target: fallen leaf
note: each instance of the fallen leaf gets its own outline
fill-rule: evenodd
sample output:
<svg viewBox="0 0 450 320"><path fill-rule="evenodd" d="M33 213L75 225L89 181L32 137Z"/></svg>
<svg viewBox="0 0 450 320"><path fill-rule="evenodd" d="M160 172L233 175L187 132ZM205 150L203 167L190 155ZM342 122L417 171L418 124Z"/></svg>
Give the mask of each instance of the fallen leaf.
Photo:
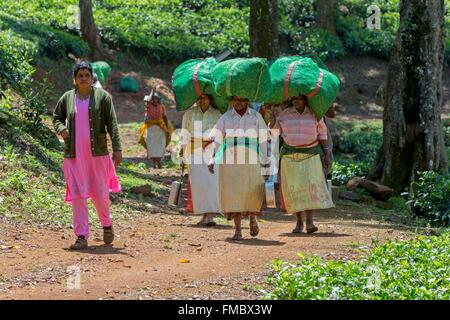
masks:
<svg viewBox="0 0 450 320"><path fill-rule="evenodd" d="M122 259L116 259L118 260L113 260L113 262L117 263L121 263L125 261Z"/></svg>
<svg viewBox="0 0 450 320"><path fill-rule="evenodd" d="M190 246L200 247L201 245L202 244L193 243L189 243Z"/></svg>

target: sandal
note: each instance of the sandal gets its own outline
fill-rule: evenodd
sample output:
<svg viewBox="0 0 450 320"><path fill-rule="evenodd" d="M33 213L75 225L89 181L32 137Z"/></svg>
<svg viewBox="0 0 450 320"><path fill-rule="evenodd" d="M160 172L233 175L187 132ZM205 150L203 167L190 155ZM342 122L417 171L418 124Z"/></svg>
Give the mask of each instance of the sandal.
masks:
<svg viewBox="0 0 450 320"><path fill-rule="evenodd" d="M206 227L212 227L217 225L217 224L216 222L211 220L211 221L208 222L204 224Z"/></svg>
<svg viewBox="0 0 450 320"><path fill-rule="evenodd" d="M114 232L112 224L110 227L103 227L103 240L105 244L110 244L113 242L114 238Z"/></svg>
<svg viewBox="0 0 450 320"><path fill-rule="evenodd" d="M70 249L73 250L82 250L87 248L88 246L88 244L86 238L83 236L78 236L78 237L74 244L70 246Z"/></svg>
<svg viewBox="0 0 450 320"><path fill-rule="evenodd" d="M252 237L256 237L259 233L259 227L256 220L253 223L251 219L250 224L250 234Z"/></svg>
<svg viewBox="0 0 450 320"><path fill-rule="evenodd" d="M295 229L293 229L292 233L295 234L299 234L303 233L303 226L296 226Z"/></svg>
<svg viewBox="0 0 450 320"><path fill-rule="evenodd" d="M308 234L311 234L319 230L318 229L314 224L312 227L307 227L306 229Z"/></svg>
<svg viewBox="0 0 450 320"><path fill-rule="evenodd" d="M234 240L238 241L243 239L242 234L240 229L239 231L235 231L235 233L233 237L232 236L232 240Z"/></svg>

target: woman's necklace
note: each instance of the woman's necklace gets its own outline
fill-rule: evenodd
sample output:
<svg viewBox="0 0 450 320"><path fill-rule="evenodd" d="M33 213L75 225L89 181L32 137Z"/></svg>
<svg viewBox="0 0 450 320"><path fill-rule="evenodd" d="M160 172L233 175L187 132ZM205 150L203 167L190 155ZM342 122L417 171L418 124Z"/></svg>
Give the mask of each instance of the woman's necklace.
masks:
<svg viewBox="0 0 450 320"><path fill-rule="evenodd" d="M90 98L90 93L86 95L81 95L78 91L77 95L80 100L84 101Z"/></svg>

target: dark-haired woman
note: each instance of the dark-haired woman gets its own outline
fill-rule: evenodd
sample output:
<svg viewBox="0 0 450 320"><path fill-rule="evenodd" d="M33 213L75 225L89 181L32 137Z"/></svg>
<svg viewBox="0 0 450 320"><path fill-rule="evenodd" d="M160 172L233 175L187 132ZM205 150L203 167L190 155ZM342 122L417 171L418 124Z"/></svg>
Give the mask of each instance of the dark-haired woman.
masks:
<svg viewBox="0 0 450 320"><path fill-rule="evenodd" d="M211 173L218 172L219 186L219 208L222 214L229 220L233 219L235 224L235 233L232 240L242 240L241 219L248 215L250 222L250 235L255 238L259 233L257 217L262 215L262 207L264 199L264 182L269 161L267 157L267 127L261 114L249 107L250 101L246 98L233 96L231 102L231 108L221 116L212 131L210 136L215 142L215 154L208 167Z"/></svg>
<svg viewBox="0 0 450 320"><path fill-rule="evenodd" d="M115 165L120 165L122 158L119 131L111 95L102 89L93 87L93 72L90 63L80 62L74 66L73 76L76 89L65 92L55 107L53 124L57 134L61 135L65 142L63 166L63 170L66 183L66 202L72 203L73 215L73 227L77 240L70 248L74 250L79 250L87 248L87 241L89 234L89 227L87 199L91 199L97 211L103 230L103 239L106 244L112 243L114 238L112 222L109 207L110 203L109 192L119 192L121 187L115 171L115 167L109 154L107 144L107 133L111 138Z"/></svg>
<svg viewBox="0 0 450 320"><path fill-rule="evenodd" d="M213 220L214 216L219 212L218 191L218 178L216 174L211 175L208 170L208 166L211 155L214 150L214 146L208 137L215 124L221 116L220 111L213 106L214 101L210 95L202 94L198 99L195 105L185 112L182 121L183 134L186 135L183 140L184 144L182 149L184 161L188 164L189 177L188 196L191 195L192 201L192 208L188 208L188 211L192 211L194 214L203 215L202 219L197 223L200 225L210 227L216 224Z"/></svg>
<svg viewBox="0 0 450 320"><path fill-rule="evenodd" d="M283 140L280 152L281 164L281 172L280 195L287 212L296 216L297 220L293 233L302 233L304 229L304 221L306 217L306 233L315 233L318 229L313 222L314 210L333 207L331 196L327 190L325 178L323 172L323 167L327 172L331 165L331 148L327 142L327 128L322 118L318 119L310 107L306 96L303 95L291 98L291 106L278 114L273 111L269 125L274 136L281 136Z"/></svg>

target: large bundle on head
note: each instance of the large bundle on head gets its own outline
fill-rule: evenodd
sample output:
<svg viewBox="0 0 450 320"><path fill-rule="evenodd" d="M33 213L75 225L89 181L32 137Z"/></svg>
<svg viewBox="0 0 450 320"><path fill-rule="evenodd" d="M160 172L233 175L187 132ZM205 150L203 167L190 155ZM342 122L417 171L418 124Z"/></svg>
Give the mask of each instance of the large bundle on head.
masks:
<svg viewBox="0 0 450 320"><path fill-rule="evenodd" d="M272 103L280 103L289 98L295 96L303 95L307 96L309 104L318 117L322 117L326 112L336 97L338 92L340 83L338 78L326 69L320 68L318 64L322 64L321 61L317 63L312 59L308 57L297 57L283 57L274 62L270 69L270 74L274 90L274 94L268 101Z"/></svg>
<svg viewBox="0 0 450 320"><path fill-rule="evenodd" d="M326 65L318 55L319 54L313 53L309 53L301 56L302 57L307 57L312 59L319 67L319 68L324 69L328 71L329 71L328 67Z"/></svg>
<svg viewBox="0 0 450 320"><path fill-rule="evenodd" d="M266 59L260 58L236 58L219 63L214 69L213 76L214 88L217 94L222 97L229 97L236 96L249 99L250 101L263 102L272 95L272 84Z"/></svg>
<svg viewBox="0 0 450 320"><path fill-rule="evenodd" d="M111 68L107 62L103 61L98 61L91 63L91 65L95 74L97 75L99 81L103 84L109 75L111 71Z"/></svg>
<svg viewBox="0 0 450 320"><path fill-rule="evenodd" d="M214 58L209 58L205 59L190 59L179 65L175 70L173 76L173 87L176 103L176 107L178 111L182 111L191 107L198 99L201 94L205 94L212 95L216 106L222 111L226 110L229 101L226 99L222 99L215 94L212 81L212 72L217 63Z"/></svg>

